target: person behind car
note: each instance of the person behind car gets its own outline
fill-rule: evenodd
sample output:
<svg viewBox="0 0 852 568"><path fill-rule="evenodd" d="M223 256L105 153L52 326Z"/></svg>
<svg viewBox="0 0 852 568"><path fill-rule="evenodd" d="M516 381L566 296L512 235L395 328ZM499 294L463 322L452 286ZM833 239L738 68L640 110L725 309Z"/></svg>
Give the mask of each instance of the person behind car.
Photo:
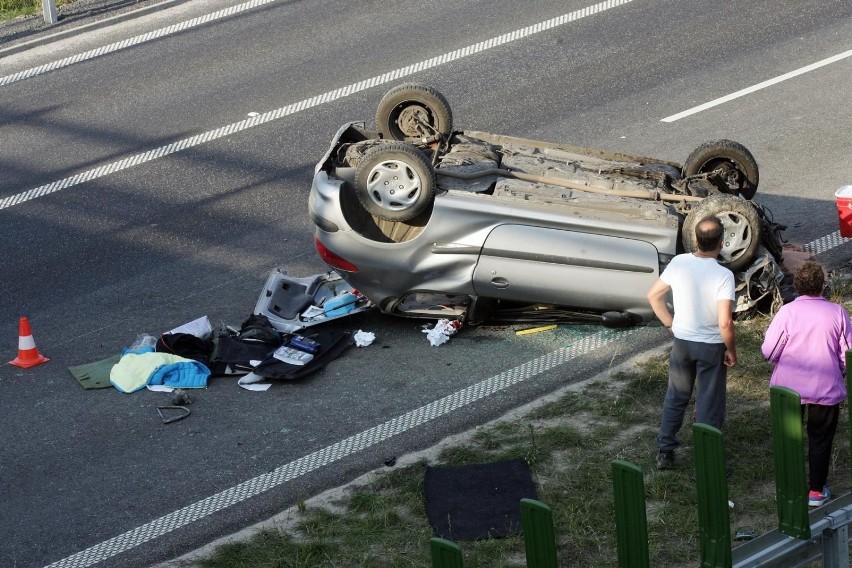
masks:
<svg viewBox="0 0 852 568"><path fill-rule="evenodd" d="M654 313L664 326L672 331L674 339L669 362L669 380L663 406L660 429L656 441L658 448L657 469L670 469L674 466L675 450L680 444L676 436L683 423L687 406L697 380L698 386L695 407L695 421L721 429L725 419L727 368L736 365L736 342L732 314L735 297L734 277L732 272L718 263L717 259L723 247L723 227L719 219L711 215L700 220L695 227L696 252L676 255L649 290L647 296ZM671 290L674 314L667 308L666 297Z"/></svg>
<svg viewBox="0 0 852 568"><path fill-rule="evenodd" d="M849 316L844 308L823 298L825 279L822 267L814 262L806 262L796 269L793 276L793 285L799 297L778 309L767 330L761 349L765 358L775 365L769 385L789 388L800 394L802 407L802 419L806 418L808 442L809 484L809 506L820 506L830 498L830 488L826 485L833 440L838 422L840 404L846 399L845 370L845 353L852 345L852 327Z"/></svg>

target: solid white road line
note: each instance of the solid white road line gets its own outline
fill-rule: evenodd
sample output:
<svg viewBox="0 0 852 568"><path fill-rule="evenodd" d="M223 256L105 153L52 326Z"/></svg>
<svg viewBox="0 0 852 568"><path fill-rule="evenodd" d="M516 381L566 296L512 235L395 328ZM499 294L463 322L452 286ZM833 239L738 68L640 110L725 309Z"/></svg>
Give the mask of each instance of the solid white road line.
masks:
<svg viewBox="0 0 852 568"><path fill-rule="evenodd" d="M438 56L324 93L253 117L154 149L13 195L0 200L0 210L14 206L95 179L214 140L225 137L262 124L381 85L501 46L629 3L634 0L606 0L596 4ZM256 0L269 2L275 0Z"/></svg>
<svg viewBox="0 0 852 568"><path fill-rule="evenodd" d="M673 122L685 117L695 114L765 88L820 68L852 56L852 50L844 52L774 78L708 102L679 113L661 119L662 122Z"/></svg>

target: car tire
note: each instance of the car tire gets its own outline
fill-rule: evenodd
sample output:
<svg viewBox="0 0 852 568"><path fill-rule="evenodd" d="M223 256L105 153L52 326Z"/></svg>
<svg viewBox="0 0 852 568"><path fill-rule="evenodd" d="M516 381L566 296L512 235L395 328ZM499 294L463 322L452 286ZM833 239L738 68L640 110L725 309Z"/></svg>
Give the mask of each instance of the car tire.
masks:
<svg viewBox="0 0 852 568"><path fill-rule="evenodd" d="M408 221L427 211L433 204L436 185L435 172L429 160L423 152L413 145L403 142L389 142L372 147L366 151L356 173L354 185L357 197L363 208L370 214L387 221Z"/></svg>
<svg viewBox="0 0 852 568"><path fill-rule="evenodd" d="M757 191L759 179L759 172L757 163L750 151L741 144L730 140L717 140L702 144L693 151L687 158L683 167L683 173L685 177L693 175L718 171L728 189L727 193L741 196L746 199L752 199Z"/></svg>
<svg viewBox="0 0 852 568"><path fill-rule="evenodd" d="M718 194L706 198L697 204L687 216L682 227L682 243L686 251L693 252L698 250L695 241L695 227L702 218L709 216L715 216L720 220L724 228L724 246L719 256L719 263L736 273L746 268L752 263L761 241L761 223L755 207L748 201L734 195Z"/></svg>
<svg viewBox="0 0 852 568"><path fill-rule="evenodd" d="M376 115L376 128L384 139L409 142L416 142L438 135L445 137L451 133L453 124L452 114L449 104L444 96L432 87L415 83L407 83L397 86L386 93L379 103Z"/></svg>

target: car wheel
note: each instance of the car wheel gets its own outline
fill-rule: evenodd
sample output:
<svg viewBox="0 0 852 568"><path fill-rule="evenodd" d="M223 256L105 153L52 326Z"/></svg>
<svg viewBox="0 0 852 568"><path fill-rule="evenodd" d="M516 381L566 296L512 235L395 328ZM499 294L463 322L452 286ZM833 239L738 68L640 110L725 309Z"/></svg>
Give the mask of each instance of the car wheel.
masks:
<svg viewBox="0 0 852 568"><path fill-rule="evenodd" d="M747 199L752 199L757 191L759 176L759 172L757 163L750 151L741 144L728 140L718 140L702 144L691 153L686 160L683 167L684 176L688 176L705 173L718 172L728 189L727 193L741 196Z"/></svg>
<svg viewBox="0 0 852 568"><path fill-rule="evenodd" d="M689 253L698 250L695 241L695 227L702 218L715 215L722 223L724 230L723 248L719 257L719 262L734 272L739 272L751 264L760 244L760 222L757 211L750 202L733 195L719 194L706 198L697 204L687 216L682 227L682 244Z"/></svg>
<svg viewBox="0 0 852 568"><path fill-rule="evenodd" d="M390 221L406 221L416 217L430 208L434 199L436 183L434 170L426 155L413 145L402 142L390 142L375 146L366 151L356 173L354 186L359 201L366 211L379 218Z"/></svg>
<svg viewBox="0 0 852 568"><path fill-rule="evenodd" d="M414 142L437 135L448 136L452 130L452 115L449 104L443 95L432 87L414 83L406 83L391 89L380 101L376 115L376 127L383 138L392 140Z"/></svg>

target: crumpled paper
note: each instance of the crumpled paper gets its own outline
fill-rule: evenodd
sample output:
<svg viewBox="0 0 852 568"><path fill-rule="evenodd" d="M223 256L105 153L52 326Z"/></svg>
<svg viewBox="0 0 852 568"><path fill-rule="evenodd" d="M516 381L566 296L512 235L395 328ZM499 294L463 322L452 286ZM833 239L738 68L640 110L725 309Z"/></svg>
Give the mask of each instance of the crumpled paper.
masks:
<svg viewBox="0 0 852 568"><path fill-rule="evenodd" d="M449 341L450 336L454 335L462 325L459 320L440 319L432 329L424 329L423 332L427 334L427 338L432 346L439 346Z"/></svg>
<svg viewBox="0 0 852 568"><path fill-rule="evenodd" d="M371 344L375 339L375 334L371 332L366 332L359 330L354 336L355 345L358 347L365 347Z"/></svg>

